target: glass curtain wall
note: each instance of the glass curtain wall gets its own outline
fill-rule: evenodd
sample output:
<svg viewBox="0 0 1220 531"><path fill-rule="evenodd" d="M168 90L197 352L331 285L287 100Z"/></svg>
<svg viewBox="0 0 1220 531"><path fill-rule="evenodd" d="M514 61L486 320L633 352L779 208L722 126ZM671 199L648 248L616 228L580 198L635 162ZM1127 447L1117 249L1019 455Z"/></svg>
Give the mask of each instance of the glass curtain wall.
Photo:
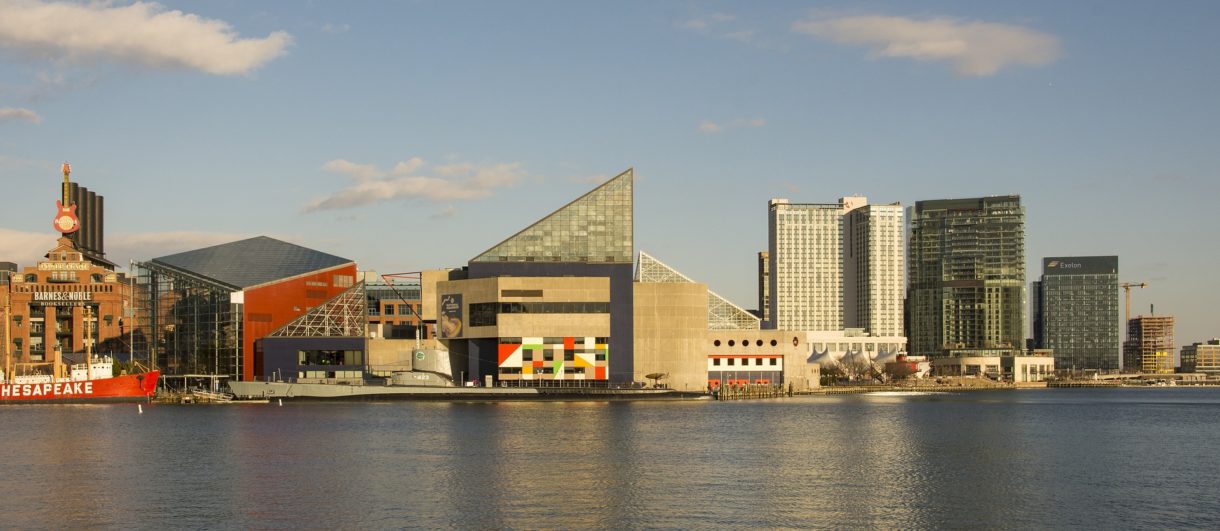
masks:
<svg viewBox="0 0 1220 531"><path fill-rule="evenodd" d="M227 375L235 379L240 376L242 356L242 304L231 303L231 293L238 291L228 286L151 262L135 262L133 270L136 278L134 343L137 361L154 365L168 375L203 374Z"/></svg>

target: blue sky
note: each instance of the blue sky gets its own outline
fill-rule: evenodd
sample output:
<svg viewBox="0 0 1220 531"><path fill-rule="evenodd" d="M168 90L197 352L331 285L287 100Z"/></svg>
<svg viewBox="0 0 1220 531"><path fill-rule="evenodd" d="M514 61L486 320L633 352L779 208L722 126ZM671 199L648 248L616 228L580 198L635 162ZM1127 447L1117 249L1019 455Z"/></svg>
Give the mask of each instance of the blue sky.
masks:
<svg viewBox="0 0 1220 531"><path fill-rule="evenodd" d="M54 243L50 224L60 161L72 162L75 180L107 197L107 251L121 263L263 234L343 256L384 273L459 265L626 167L636 168L636 245L748 309L756 305L755 254L766 247L766 202L771 197L826 203L854 193L882 202L1019 193L1027 208L1028 280L1037 278L1042 256L1118 254L1122 279L1151 284L1133 296L1133 308L1177 315L1179 345L1220 335L1216 203L1220 190L1220 35L1218 2L648 2L193 2L80 4L0 0L0 259L28 264Z"/></svg>

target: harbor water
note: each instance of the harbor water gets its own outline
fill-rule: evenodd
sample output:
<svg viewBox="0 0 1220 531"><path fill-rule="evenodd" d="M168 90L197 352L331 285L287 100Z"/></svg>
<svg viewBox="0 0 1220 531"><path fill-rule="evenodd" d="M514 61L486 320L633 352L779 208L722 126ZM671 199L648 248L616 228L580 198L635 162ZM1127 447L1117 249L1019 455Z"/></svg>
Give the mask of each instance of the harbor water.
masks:
<svg viewBox="0 0 1220 531"><path fill-rule="evenodd" d="M937 394L888 393L719 402L703 401L442 403L434 402L236 404L203 406L120 405L0 407L0 443L5 455L0 471L0 510L6 528L463 528L907 528L1220 528L1220 389L1053 389Z"/></svg>

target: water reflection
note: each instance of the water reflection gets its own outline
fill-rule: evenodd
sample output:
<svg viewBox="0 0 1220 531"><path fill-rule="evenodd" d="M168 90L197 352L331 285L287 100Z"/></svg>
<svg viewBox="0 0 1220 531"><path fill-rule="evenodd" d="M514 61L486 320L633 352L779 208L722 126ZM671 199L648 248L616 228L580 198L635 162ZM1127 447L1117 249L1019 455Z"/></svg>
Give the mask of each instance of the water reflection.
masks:
<svg viewBox="0 0 1220 531"><path fill-rule="evenodd" d="M1046 391L912 396L837 396L715 403L669 402L345 403L146 408L144 416L127 406L21 406L0 408L0 444L9 452L0 479L8 487L0 500L6 527L214 528L219 527L392 528L844 528L1220 527L1220 501L1200 494L1216 490L1220 461L1213 459L1220 436L1220 391L1087 390L1083 392Z"/></svg>

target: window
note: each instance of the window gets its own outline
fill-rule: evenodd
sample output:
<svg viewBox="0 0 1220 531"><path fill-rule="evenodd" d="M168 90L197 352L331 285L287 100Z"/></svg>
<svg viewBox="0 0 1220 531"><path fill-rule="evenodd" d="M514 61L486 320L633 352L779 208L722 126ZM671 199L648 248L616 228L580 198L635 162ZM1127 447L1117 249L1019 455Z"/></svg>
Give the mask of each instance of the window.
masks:
<svg viewBox="0 0 1220 531"><path fill-rule="evenodd" d="M770 365L772 366L776 366L777 364L778 359L776 358L770 358Z"/></svg>
<svg viewBox="0 0 1220 531"><path fill-rule="evenodd" d="M720 366L721 364L721 359L719 358L713 358L713 365L716 366Z"/></svg>

